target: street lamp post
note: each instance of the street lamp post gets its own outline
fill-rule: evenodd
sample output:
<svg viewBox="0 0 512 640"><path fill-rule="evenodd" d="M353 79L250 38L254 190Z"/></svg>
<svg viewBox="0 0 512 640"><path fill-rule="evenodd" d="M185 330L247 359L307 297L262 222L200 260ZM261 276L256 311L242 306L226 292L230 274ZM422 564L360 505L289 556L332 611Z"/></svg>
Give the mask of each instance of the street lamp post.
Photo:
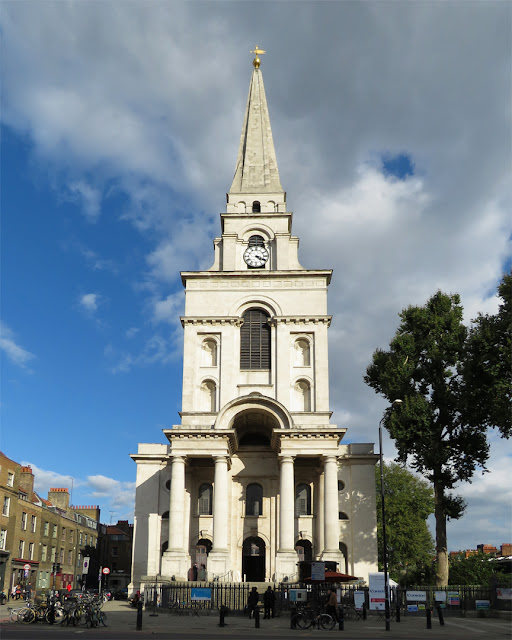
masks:
<svg viewBox="0 0 512 640"><path fill-rule="evenodd" d="M385 610L385 627L386 631L390 631L390 607L388 585L387 549L386 530L384 482L383 473L383 458L382 435L382 425L386 417L386 412L379 423L379 446L380 468L381 500L382 522L383 559L384 571ZM401 404L402 404L402 400L396 399L391 405L390 409L392 410Z"/></svg>

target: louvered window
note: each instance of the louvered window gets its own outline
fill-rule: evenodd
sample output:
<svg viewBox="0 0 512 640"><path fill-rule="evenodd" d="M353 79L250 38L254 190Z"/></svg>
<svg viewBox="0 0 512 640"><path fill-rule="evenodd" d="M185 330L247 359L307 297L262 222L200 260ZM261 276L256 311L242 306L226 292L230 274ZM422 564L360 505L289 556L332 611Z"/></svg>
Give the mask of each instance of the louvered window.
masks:
<svg viewBox="0 0 512 640"><path fill-rule="evenodd" d="M295 515L298 516L311 515L311 489L309 485L305 484L299 484L296 488L296 494Z"/></svg>
<svg viewBox="0 0 512 640"><path fill-rule="evenodd" d="M249 309L243 315L243 324L241 328L241 344L240 365L241 369L258 370L270 369L270 358L271 354L269 317L267 313L259 309Z"/></svg>
<svg viewBox="0 0 512 640"><path fill-rule="evenodd" d="M212 484L202 484L199 490L198 503L198 515L212 515Z"/></svg>

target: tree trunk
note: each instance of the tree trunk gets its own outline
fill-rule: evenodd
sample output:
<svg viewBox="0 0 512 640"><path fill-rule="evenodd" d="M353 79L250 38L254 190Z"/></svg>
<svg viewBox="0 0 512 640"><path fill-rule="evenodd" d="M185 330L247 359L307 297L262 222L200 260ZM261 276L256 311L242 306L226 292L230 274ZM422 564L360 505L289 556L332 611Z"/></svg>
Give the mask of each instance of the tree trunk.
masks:
<svg viewBox="0 0 512 640"><path fill-rule="evenodd" d="M436 530L436 558L437 562L436 573L436 586L440 587L444 587L448 586L448 558L447 545L446 522L446 517L444 505L444 488L441 480L434 478L434 485L435 510Z"/></svg>

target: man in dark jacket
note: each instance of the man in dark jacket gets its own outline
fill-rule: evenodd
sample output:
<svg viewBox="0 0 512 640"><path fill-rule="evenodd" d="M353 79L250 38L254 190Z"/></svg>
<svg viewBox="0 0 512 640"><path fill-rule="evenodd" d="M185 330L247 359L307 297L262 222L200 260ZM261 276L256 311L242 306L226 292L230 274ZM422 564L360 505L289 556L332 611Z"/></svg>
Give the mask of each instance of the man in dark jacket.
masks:
<svg viewBox="0 0 512 640"><path fill-rule="evenodd" d="M275 593L270 585L265 592L263 597L264 607L264 619L270 619L270 613L272 618L274 618L275 600Z"/></svg>
<svg viewBox="0 0 512 640"><path fill-rule="evenodd" d="M251 618L251 614L253 613L255 608L257 607L259 600L260 597L256 587L252 587L252 589L249 595L248 600L248 605L247 609L248 609L249 618Z"/></svg>

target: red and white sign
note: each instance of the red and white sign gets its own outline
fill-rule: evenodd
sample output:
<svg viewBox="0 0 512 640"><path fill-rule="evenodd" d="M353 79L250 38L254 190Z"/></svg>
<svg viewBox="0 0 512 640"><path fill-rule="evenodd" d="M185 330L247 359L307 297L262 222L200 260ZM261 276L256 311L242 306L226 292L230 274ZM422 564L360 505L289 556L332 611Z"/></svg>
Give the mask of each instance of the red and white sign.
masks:
<svg viewBox="0 0 512 640"><path fill-rule="evenodd" d="M110 569L107 567L106 567L102 569L102 573L106 575L108 575L110 573Z"/></svg>
<svg viewBox="0 0 512 640"><path fill-rule="evenodd" d="M31 565L27 563L27 564L24 565L24 569L25 571L29 571L31 569Z"/></svg>

